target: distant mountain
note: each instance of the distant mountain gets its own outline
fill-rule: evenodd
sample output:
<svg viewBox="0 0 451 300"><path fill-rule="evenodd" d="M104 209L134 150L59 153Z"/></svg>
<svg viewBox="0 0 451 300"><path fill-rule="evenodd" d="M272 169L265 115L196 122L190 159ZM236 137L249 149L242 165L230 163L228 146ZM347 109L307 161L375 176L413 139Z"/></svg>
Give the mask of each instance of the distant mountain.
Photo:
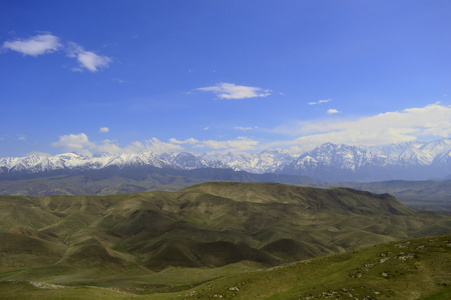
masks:
<svg viewBox="0 0 451 300"><path fill-rule="evenodd" d="M316 184L312 184L313 186L324 187L332 186L337 187L345 187L373 192L374 193L388 193L396 197L400 202L409 207L419 210L425 210L451 213L451 180L435 180L413 181L396 180L390 181L373 182L367 183L346 182L323 184L325 183Z"/></svg>
<svg viewBox="0 0 451 300"><path fill-rule="evenodd" d="M297 155L290 154L286 151L280 150L270 150L257 153L249 153L229 152L225 154L203 154L202 157L208 161L216 161L221 163L225 167L230 168L236 171L243 171L260 174L267 173L281 173L280 170L284 168L284 166L290 163Z"/></svg>
<svg viewBox="0 0 451 300"><path fill-rule="evenodd" d="M104 153L88 157L72 153L61 154L53 156L34 155L25 157L13 157L0 159L0 179L17 178L29 174L47 173L56 171L60 174L83 170L100 170L114 166L119 168L140 167L146 166L162 169L187 170L210 168L231 169L235 171L244 171L257 174L271 173L310 176L319 180L331 182L338 181L349 181L364 182L388 180L423 180L433 178L442 178L449 175L451 170L451 139L442 139L431 142L417 142L403 143L373 147L352 146L348 145L327 143L307 152L294 154L284 150L274 150L255 153L243 153L231 152L224 154L207 154L195 155L187 152L177 153L167 153L159 155L149 152L144 152L136 154L124 154Z"/></svg>
<svg viewBox="0 0 451 300"><path fill-rule="evenodd" d="M0 195L40 196L61 195L107 195L129 193L135 193L147 191L174 191L204 182L215 181L258 182L272 182L298 185L309 184L318 184L319 182L307 176L268 173L264 174L255 174L242 171L235 171L231 169L213 168L200 168L188 170L177 168L161 168L144 165L137 166L135 165L119 167L114 165L97 169L81 168L63 169L34 173L14 172L0 174Z"/></svg>
<svg viewBox="0 0 451 300"><path fill-rule="evenodd" d="M307 175L326 181L355 181L364 182L401 179L406 180L421 180L433 178L441 178L449 174L451 167L451 139L444 139L428 143L421 142L387 145L382 147L360 147L327 143L301 155L279 171L281 173Z"/></svg>

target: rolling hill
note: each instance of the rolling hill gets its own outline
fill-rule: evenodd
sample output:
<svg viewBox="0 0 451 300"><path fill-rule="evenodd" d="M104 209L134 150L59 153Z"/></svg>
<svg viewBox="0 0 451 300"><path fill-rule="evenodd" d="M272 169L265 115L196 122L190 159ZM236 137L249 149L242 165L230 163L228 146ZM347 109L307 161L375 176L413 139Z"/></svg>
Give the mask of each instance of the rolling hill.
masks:
<svg viewBox="0 0 451 300"><path fill-rule="evenodd" d="M0 281L4 289L29 288L26 282L40 282L45 285L123 287L123 291L138 293L172 292L189 288L206 280L257 268L278 266L282 264L356 250L361 248L388 242L451 233L451 215L430 212L417 212L401 204L390 194L376 194L345 188L322 189L270 183L211 182L189 187L176 192L151 192L104 196L48 196L44 197L0 196ZM101 290L107 294L112 290ZM142 284L143 279L151 281Z"/></svg>
<svg viewBox="0 0 451 300"><path fill-rule="evenodd" d="M398 202L394 197L387 194L375 194L344 188L321 189L269 183L249 183L217 182L197 185L174 192L152 192L106 196L54 196L40 197L0 196L0 236L2 241L0 251L2 265L12 269L58 267L70 273L77 269L89 269L101 266L110 266L114 272L120 272L132 266L137 266L154 271L160 271L168 267L218 267L241 261L249 261L264 265L278 265L285 262L333 254L400 239L451 233L451 216L432 212L416 212ZM27 271L20 271L21 276L27 277Z"/></svg>
<svg viewBox="0 0 451 300"><path fill-rule="evenodd" d="M79 269L70 276L66 275L63 267L36 269L27 277L35 280L21 278L18 270L8 270L0 273L0 299L155 299L311 299L449 299L451 295L451 235L398 241L360 249L345 253L299 261L268 268L264 268L245 262L237 263L218 268L168 268L156 274L139 267L131 268L118 274L105 276L111 269L98 269L88 272ZM14 280L4 280L12 277L19 278Z"/></svg>

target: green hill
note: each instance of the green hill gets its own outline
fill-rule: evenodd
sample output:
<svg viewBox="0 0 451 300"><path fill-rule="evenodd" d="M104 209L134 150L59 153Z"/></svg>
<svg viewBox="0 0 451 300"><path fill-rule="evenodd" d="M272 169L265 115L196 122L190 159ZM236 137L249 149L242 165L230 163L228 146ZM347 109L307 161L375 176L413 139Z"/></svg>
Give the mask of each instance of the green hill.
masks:
<svg viewBox="0 0 451 300"><path fill-rule="evenodd" d="M220 268L169 268L161 272L153 274L147 270L137 268L122 272L119 276L111 276L93 279L88 283L90 276L98 276L101 270L92 271L82 276L58 276L63 270L56 268L44 270L47 272L52 271L55 279L46 281L0 280L0 299L183 299L451 299L451 235L399 241L365 248L346 253L294 262L270 268L258 268L242 263ZM44 276L44 272L35 270L35 276ZM82 278L84 282L74 285L73 281ZM8 272L1 273L3 279ZM67 285L70 278L72 285Z"/></svg>
<svg viewBox="0 0 451 300"><path fill-rule="evenodd" d="M217 169L209 168L189 170L163 169L152 167L128 167L122 168L110 167L102 170L81 170L69 172L56 172L28 174L0 174L0 195L38 196L59 195L106 195L130 193L137 193L149 191L176 191L197 184L214 181L235 182L272 182L316 187L320 188L333 187L345 187L377 193L388 193L395 196L401 203L416 210L424 210L451 213L451 180L434 180L412 181L395 180L389 181L364 183L348 182L326 183L304 176L297 176L282 174L256 174L234 171L230 169Z"/></svg>
<svg viewBox="0 0 451 300"><path fill-rule="evenodd" d="M451 235L437 237L409 240L380 245L341 254L291 263L266 269L260 269L222 277L183 292L158 296L176 299L181 297L203 299L221 298L230 299L385 299L451 299Z"/></svg>
<svg viewBox="0 0 451 300"><path fill-rule="evenodd" d="M244 183L223 182L199 184L176 192L157 192L104 196L56 196L38 197L0 196L0 279L4 286L29 288L24 282L37 281L55 285L78 286L123 287L123 291L148 293L176 291L228 274L265 267L355 250L369 246L409 238L417 238L451 233L451 215L430 212L418 212L406 207L389 194L375 194L344 188L321 189L269 183ZM100 290L108 294L111 290Z"/></svg>

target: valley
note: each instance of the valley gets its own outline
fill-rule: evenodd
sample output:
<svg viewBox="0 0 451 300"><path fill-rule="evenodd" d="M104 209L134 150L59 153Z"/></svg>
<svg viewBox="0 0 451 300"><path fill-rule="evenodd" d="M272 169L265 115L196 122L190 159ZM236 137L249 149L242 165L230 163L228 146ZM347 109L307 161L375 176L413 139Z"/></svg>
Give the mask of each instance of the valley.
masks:
<svg viewBox="0 0 451 300"><path fill-rule="evenodd" d="M50 295L75 298L85 291L93 298L144 296L167 298L190 297L209 298L215 295L249 297L266 297L279 294L282 299L301 296L311 297L341 289L358 288L349 281L362 282L367 277L375 284L373 294L368 290L364 292L377 299L376 291L389 294L405 293L405 287L394 284L397 280L422 276L416 267L429 270L434 260L444 262L438 266L442 275L435 278L431 288L418 293L446 291L446 286L451 284L447 269L450 257L449 237L428 238L451 233L451 215L432 212L417 212L403 205L389 194L376 194L345 188L330 188L324 189L267 183L211 182L192 186L176 192L150 192L102 196L48 196L42 197L0 196L0 227L0 284L7 295L31 295L44 298ZM395 265L386 270L378 270L387 263L362 272L361 266L382 259L378 251L384 252ZM420 242L409 242L404 250L396 249L401 240L423 238ZM304 272L315 275L305 282L296 278L307 278ZM381 271L391 275L390 280L379 276ZM255 288L264 284L266 291ZM237 284L246 281L246 287ZM316 266L312 269L299 266Z"/></svg>

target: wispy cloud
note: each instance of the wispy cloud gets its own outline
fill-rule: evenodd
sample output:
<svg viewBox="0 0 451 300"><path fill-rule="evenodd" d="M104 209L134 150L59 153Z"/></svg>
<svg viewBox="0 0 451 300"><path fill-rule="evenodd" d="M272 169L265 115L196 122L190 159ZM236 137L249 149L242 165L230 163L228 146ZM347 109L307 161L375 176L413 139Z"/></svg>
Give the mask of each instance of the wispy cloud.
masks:
<svg viewBox="0 0 451 300"><path fill-rule="evenodd" d="M101 133L105 133L109 132L109 128L107 127L100 127L99 132Z"/></svg>
<svg viewBox="0 0 451 300"><path fill-rule="evenodd" d="M109 57L105 56L100 56L93 52L84 50L84 48L77 44L69 41L68 56L72 58L76 58L79 63L80 67L87 69L92 72L96 72L102 68L108 67L111 61L112 61ZM80 71L82 69L73 69L76 71Z"/></svg>
<svg viewBox="0 0 451 300"><path fill-rule="evenodd" d="M412 141L424 137L450 137L451 133L451 106L444 106L439 103L435 103L421 108L410 108L399 111L382 113L377 115L364 117L356 119L319 120L304 122L302 121L284 125L276 128L272 131L275 133L299 136L295 139L290 141L280 142L286 145L313 144L320 144L328 142L351 144L373 145Z"/></svg>
<svg viewBox="0 0 451 300"><path fill-rule="evenodd" d="M333 100L331 99L326 99L322 100L319 100L315 102L308 102L309 105L315 105L325 103L331 102Z"/></svg>
<svg viewBox="0 0 451 300"><path fill-rule="evenodd" d="M59 41L60 39L56 36L49 34L42 35L38 35L30 37L27 39L17 39L13 41L7 41L3 43L2 48L7 49L21 53L24 55L36 56L56 51L62 46Z"/></svg>
<svg viewBox="0 0 451 300"><path fill-rule="evenodd" d="M221 99L240 99L260 97L266 97L270 95L272 91L267 89L263 89L258 87L243 86L237 85L230 83L220 83L216 85L208 87L202 87L195 90L207 92L212 92L217 95Z"/></svg>
<svg viewBox="0 0 451 300"><path fill-rule="evenodd" d="M92 72L97 72L99 69L108 67L112 60L106 56L99 55L91 51L87 51L81 46L73 42L62 43L60 38L51 34L42 34L23 39L18 39L11 41L7 41L2 44L2 49L7 49L21 53L24 55L37 56L48 53L52 53L61 50L65 51L68 57L77 59L80 68L74 68L73 71L82 71L86 69ZM119 79L118 82L122 82Z"/></svg>
<svg viewBox="0 0 451 300"><path fill-rule="evenodd" d="M233 127L233 129L238 130L245 131L247 131L259 128L257 126L251 127L247 127L235 126L237 127Z"/></svg>

